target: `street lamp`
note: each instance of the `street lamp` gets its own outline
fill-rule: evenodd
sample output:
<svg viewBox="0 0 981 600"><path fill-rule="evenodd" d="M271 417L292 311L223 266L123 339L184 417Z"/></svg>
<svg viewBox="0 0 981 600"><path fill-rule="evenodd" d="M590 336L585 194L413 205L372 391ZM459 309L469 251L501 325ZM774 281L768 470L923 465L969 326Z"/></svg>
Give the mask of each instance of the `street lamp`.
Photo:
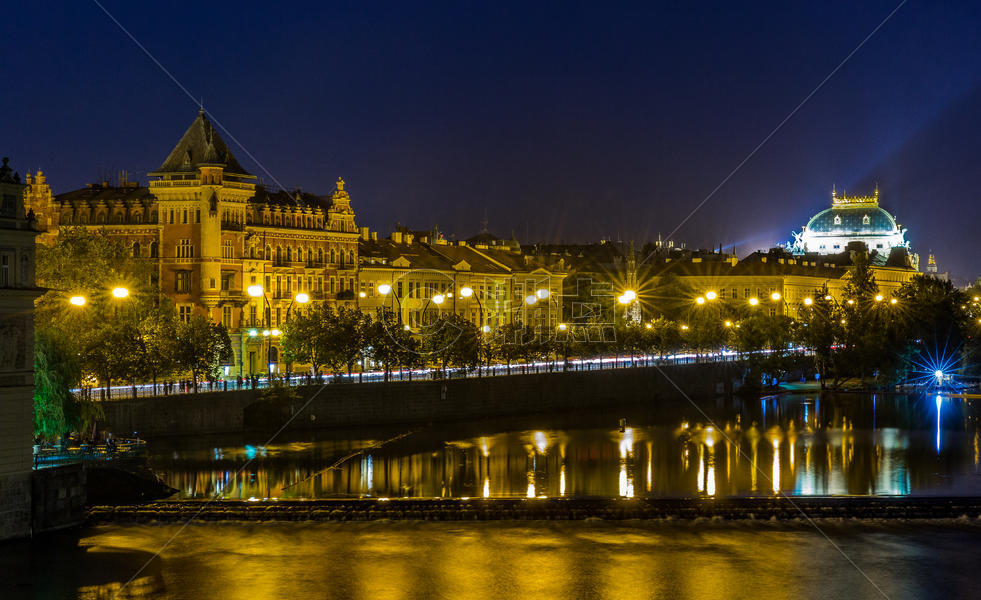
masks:
<svg viewBox="0 0 981 600"><path fill-rule="evenodd" d="M479 296L471 287L467 286L460 289L460 295L464 298L473 298L477 301L478 309L478 320L480 324L480 329L485 333L489 332L490 328L484 324L483 309Z"/></svg>
<svg viewBox="0 0 981 600"><path fill-rule="evenodd" d="M704 304L706 302L706 298L701 296L700 296L696 298L696 303L700 305Z"/></svg>
<svg viewBox="0 0 981 600"><path fill-rule="evenodd" d="M267 309L264 313L263 318L263 324L265 328L271 324L266 321L271 320L271 306L262 285L258 284L254 284L247 287L247 292L250 297L255 298L262 297L265 303ZM273 363L268 360L271 355L271 333L269 329L263 329L262 334L267 340L267 349L268 381L271 381L271 376L273 368Z"/></svg>
<svg viewBox="0 0 981 600"><path fill-rule="evenodd" d="M111 292L114 297L118 299L122 299L129 296L129 290L124 287L114 287Z"/></svg>
<svg viewBox="0 0 981 600"><path fill-rule="evenodd" d="M386 283L383 283L378 285L376 289L380 295L385 296L389 295L391 292L398 306L398 313L397 318L399 326L403 325L401 300L397 294L392 293L393 289L391 285ZM405 326L405 330L409 330L409 326Z"/></svg>
<svg viewBox="0 0 981 600"><path fill-rule="evenodd" d="M289 305L286 312L286 322L288 323L290 319L291 310L295 302L302 305L309 303L310 299L307 293L300 292L294 296Z"/></svg>
<svg viewBox="0 0 981 600"><path fill-rule="evenodd" d="M718 297L716 292L714 291L709 291L705 293L705 298L710 301L714 300Z"/></svg>
<svg viewBox="0 0 981 600"><path fill-rule="evenodd" d="M756 306L759 304L759 300L755 297L751 297L748 302L752 306Z"/></svg>
<svg viewBox="0 0 981 600"><path fill-rule="evenodd" d="M80 307L85 305L86 299L82 296L73 296L68 300L72 305Z"/></svg>
<svg viewBox="0 0 981 600"><path fill-rule="evenodd" d="M805 306L809 306L813 305L813 299L809 297L805 297L803 301Z"/></svg>
<svg viewBox="0 0 981 600"><path fill-rule="evenodd" d="M780 301L782 297L781 293L777 291L774 291L771 295L770 297L772 301L777 302L775 301Z"/></svg>
<svg viewBox="0 0 981 600"><path fill-rule="evenodd" d="M881 294L877 294L874 298L876 302L881 302L884 300L884 296Z"/></svg>

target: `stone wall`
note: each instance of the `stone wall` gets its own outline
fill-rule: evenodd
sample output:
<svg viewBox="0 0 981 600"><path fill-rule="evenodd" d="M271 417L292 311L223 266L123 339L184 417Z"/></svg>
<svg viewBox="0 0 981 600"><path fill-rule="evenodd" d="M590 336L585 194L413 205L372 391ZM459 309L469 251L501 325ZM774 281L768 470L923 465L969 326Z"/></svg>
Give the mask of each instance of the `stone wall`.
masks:
<svg viewBox="0 0 981 600"><path fill-rule="evenodd" d="M737 364L723 363L578 372L563 372L478 378L361 384L331 384L300 389L301 398L278 412L262 405L253 391L232 391L120 400L103 403L105 418L101 425L119 435L136 433L145 438L170 435L238 432L248 429L276 430L309 400L309 404L290 421L290 429L463 420L629 404L683 397L678 387L688 395L702 397L732 392L741 382L743 367Z"/></svg>
<svg viewBox="0 0 981 600"><path fill-rule="evenodd" d="M31 471L0 475L0 540L26 537L30 535L31 515Z"/></svg>
<svg viewBox="0 0 981 600"><path fill-rule="evenodd" d="M82 463L40 469L34 472L32 490L33 504L32 508L33 514L32 523L34 535L77 525L83 521L85 515L86 493L86 472Z"/></svg>

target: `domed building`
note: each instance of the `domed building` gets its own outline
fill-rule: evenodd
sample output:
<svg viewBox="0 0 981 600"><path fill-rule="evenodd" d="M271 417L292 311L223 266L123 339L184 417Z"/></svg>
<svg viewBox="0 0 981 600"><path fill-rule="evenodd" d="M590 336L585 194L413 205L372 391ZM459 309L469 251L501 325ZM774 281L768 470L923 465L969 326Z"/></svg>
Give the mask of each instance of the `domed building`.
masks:
<svg viewBox="0 0 981 600"><path fill-rule="evenodd" d="M894 247L909 249L909 243L905 239L906 230L900 226L892 215L878 205L879 193L877 187L873 196L837 196L836 192L832 191L832 206L816 214L800 232L795 232L791 250L796 254L838 254L844 252L850 242L863 242L870 251L875 251L881 255L888 255Z"/></svg>

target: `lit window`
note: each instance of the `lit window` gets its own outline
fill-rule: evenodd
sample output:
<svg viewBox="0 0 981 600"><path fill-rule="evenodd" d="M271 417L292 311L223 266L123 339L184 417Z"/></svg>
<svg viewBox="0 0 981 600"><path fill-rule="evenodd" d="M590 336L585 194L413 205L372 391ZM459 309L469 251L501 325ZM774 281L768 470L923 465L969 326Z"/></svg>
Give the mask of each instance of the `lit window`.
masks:
<svg viewBox="0 0 981 600"><path fill-rule="evenodd" d="M841 217L837 215L834 218L834 224L837 225L841 225Z"/></svg>

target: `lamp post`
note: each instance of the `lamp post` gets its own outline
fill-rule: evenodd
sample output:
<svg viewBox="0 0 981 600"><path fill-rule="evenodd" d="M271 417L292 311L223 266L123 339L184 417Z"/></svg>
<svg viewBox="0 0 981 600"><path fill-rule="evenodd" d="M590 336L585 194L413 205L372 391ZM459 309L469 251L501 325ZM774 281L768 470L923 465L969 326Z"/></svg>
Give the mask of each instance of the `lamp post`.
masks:
<svg viewBox="0 0 981 600"><path fill-rule="evenodd" d="M476 300L478 307L478 319L480 335L480 344L482 348L484 344L483 334L490 332L490 327L484 324L483 308L478 294L469 286L466 286L460 289L460 296L464 298L473 298ZM481 376L481 368L478 363L478 377ZM487 366L490 367L490 358L487 354Z"/></svg>
<svg viewBox="0 0 981 600"><path fill-rule="evenodd" d="M254 284L247 287L247 292L251 298L255 298L262 297L265 302L265 310L263 316L263 329L262 333L267 341L267 383L271 383L272 362L269 359L271 355L271 350L272 332L268 329L271 310L271 306L262 285Z"/></svg>
<svg viewBox="0 0 981 600"><path fill-rule="evenodd" d="M390 284L384 283L377 286L378 293L384 296L391 294L396 300L398 307L397 321L399 326L403 326L402 309L401 300L397 294L393 292L393 288Z"/></svg>

